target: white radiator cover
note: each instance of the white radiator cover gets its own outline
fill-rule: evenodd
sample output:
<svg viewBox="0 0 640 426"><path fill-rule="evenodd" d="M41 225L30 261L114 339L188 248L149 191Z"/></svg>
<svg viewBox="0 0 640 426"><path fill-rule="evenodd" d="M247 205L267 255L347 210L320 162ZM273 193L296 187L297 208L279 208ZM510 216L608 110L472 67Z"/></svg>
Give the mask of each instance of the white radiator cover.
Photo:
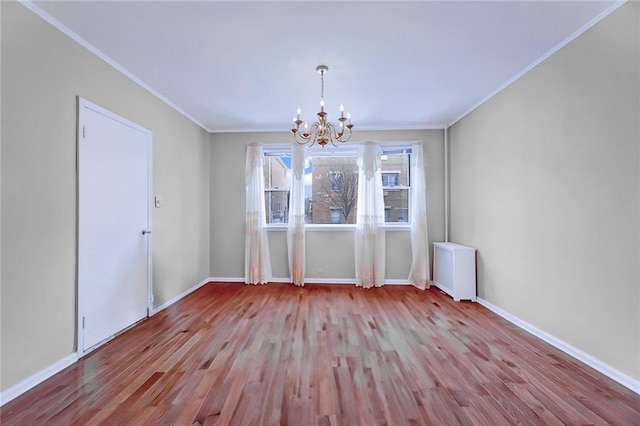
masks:
<svg viewBox="0 0 640 426"><path fill-rule="evenodd" d="M439 288L451 296L456 301L465 300L476 301L476 251L474 248L454 243L446 242L435 242L434 247L434 284Z"/></svg>

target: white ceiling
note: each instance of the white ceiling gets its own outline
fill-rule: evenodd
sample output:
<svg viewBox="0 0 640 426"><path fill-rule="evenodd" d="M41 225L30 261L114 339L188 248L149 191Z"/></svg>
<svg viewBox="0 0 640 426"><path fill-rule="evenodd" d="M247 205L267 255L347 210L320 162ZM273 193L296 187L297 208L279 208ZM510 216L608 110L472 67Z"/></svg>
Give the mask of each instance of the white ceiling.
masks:
<svg viewBox="0 0 640 426"><path fill-rule="evenodd" d="M314 67L324 63L331 69L325 77L325 97L330 119L336 118L341 101L352 114L355 129L421 129L451 124L533 65L619 6L615 1L389 1L383 2L273 1L141 1L39 1L31 4L52 17L111 61L209 131L288 131L296 107L301 106L305 120L314 120L319 105L320 79Z"/></svg>

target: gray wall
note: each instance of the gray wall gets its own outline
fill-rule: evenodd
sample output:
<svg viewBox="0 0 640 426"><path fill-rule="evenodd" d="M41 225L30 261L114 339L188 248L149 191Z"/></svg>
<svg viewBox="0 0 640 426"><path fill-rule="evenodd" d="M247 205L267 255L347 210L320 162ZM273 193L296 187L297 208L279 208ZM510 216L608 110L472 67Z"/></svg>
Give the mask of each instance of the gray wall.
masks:
<svg viewBox="0 0 640 426"><path fill-rule="evenodd" d="M244 278L244 258L245 202L244 165L247 145L252 142L285 144L293 142L291 132L275 132L271 133L228 133L212 134L211 161L211 277ZM404 142L422 141L427 172L427 197L429 221L429 241L441 241L444 237L444 153L443 130L424 130L419 131L359 131L357 135L358 141L391 142ZM313 231L309 230L306 239L306 278L331 279L354 279L353 231ZM408 279L411 252L409 231L387 231L387 279ZM289 278L285 232L269 231L270 251L274 278Z"/></svg>
<svg viewBox="0 0 640 426"><path fill-rule="evenodd" d="M635 378L640 380L640 299L639 252L640 236L639 107L640 3L629 2L452 127L450 135L451 193L451 240L476 247L479 255L478 295L502 309Z"/></svg>
<svg viewBox="0 0 640 426"><path fill-rule="evenodd" d="M153 191L164 198L164 207L153 211L154 294L156 307L209 277L209 177L210 139L209 134L19 4L12 2L0 2L2 25L2 145L2 213L1 234L2 248L1 317L2 321L1 386L4 390L74 352L75 340L76 277L76 96L81 96L153 131Z"/></svg>

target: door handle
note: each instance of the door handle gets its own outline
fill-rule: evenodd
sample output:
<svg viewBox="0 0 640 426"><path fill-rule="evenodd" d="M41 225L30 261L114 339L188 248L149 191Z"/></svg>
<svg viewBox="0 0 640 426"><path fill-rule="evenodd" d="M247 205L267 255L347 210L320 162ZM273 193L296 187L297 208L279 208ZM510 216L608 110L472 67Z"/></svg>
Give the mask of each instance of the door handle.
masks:
<svg viewBox="0 0 640 426"><path fill-rule="evenodd" d="M143 229L142 231L142 235L151 234L152 231L151 230Z"/></svg>

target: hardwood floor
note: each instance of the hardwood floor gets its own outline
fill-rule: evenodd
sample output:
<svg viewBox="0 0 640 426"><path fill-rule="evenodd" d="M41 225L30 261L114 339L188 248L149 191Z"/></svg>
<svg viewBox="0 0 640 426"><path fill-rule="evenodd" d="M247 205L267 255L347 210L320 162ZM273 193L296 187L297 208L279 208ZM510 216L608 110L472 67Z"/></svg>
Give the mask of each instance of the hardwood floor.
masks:
<svg viewBox="0 0 640 426"><path fill-rule="evenodd" d="M70 367L2 408L0 420L3 425L66 424L144 425L161 424L308 425L537 424L640 424L640 396L508 323L476 303L456 303L434 288L423 292L411 287L388 286L365 290L349 285L308 285L302 288L284 284L255 286L233 283L213 283L205 286L111 341Z"/></svg>

